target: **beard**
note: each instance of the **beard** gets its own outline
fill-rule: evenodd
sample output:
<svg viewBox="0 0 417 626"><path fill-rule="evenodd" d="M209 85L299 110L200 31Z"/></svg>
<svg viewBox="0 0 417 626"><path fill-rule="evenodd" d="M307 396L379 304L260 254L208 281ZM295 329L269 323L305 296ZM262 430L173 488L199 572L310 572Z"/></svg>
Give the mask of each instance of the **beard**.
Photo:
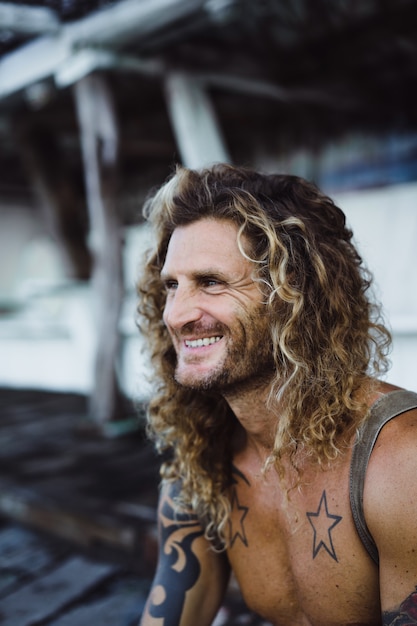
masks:
<svg viewBox="0 0 417 626"><path fill-rule="evenodd" d="M235 322L231 328L221 325L203 329L194 323L189 331L193 330L205 335L222 335L225 342L224 355L211 369L202 374L190 372L184 376L177 364L175 379L181 386L199 391L219 393L224 396L233 395L241 390L247 391L265 387L270 381L274 374L275 368L272 346L270 320L263 305L258 305L253 311L249 312Z"/></svg>

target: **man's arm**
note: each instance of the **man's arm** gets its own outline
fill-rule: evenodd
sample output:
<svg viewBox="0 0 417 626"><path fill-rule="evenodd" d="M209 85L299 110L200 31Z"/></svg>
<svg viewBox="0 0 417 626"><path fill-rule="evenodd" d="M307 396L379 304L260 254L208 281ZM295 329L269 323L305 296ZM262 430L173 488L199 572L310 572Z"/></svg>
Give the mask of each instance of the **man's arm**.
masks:
<svg viewBox="0 0 417 626"><path fill-rule="evenodd" d="M229 567L226 555L215 553L204 536L204 532L196 515L190 512L177 512L173 499L177 491L176 485L172 485L161 494L158 512L159 548L159 559L155 576L141 622L142 626L209 626L214 619L224 595L229 576Z"/></svg>
<svg viewBox="0 0 417 626"><path fill-rule="evenodd" d="M380 587L382 614L382 622L384 626L407 626L417 623L417 410L412 410L398 417L385 426L378 439L370 461L365 485L364 502L367 522L378 548L380 561Z"/></svg>

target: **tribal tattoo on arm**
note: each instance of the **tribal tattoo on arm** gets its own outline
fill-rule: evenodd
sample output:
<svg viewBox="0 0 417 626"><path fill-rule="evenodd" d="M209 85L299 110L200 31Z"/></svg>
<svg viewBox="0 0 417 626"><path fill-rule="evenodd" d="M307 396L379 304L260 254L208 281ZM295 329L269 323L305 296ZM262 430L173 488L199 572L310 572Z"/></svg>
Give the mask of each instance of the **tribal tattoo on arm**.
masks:
<svg viewBox="0 0 417 626"><path fill-rule="evenodd" d="M392 611L387 611L382 613L382 620L383 626L411 626L417 624L417 585L415 590L403 601L398 610Z"/></svg>
<svg viewBox="0 0 417 626"><path fill-rule="evenodd" d="M192 544L195 539L204 535L203 531L198 518L195 514L177 511L172 499L167 497L160 508L160 544L161 555L157 574L150 598L148 609L150 615L154 618L163 618L163 626L175 626L179 624L184 606L186 594L196 583L200 574L200 562L192 550Z"/></svg>

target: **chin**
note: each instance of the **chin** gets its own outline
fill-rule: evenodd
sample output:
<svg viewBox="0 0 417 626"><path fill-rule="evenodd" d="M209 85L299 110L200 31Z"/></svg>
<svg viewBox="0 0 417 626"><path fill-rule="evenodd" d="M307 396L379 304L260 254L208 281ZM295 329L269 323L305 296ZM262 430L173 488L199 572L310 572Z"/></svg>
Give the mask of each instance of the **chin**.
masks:
<svg viewBox="0 0 417 626"><path fill-rule="evenodd" d="M203 377L203 378L192 376L181 376L175 375L175 379L179 385L187 388L194 389L204 389L210 386L210 381Z"/></svg>
<svg viewBox="0 0 417 626"><path fill-rule="evenodd" d="M187 374L179 372L175 373L175 379L178 384L186 388L203 391L204 390L210 390L211 388L216 386L212 373L206 373L196 374L196 372L191 373Z"/></svg>

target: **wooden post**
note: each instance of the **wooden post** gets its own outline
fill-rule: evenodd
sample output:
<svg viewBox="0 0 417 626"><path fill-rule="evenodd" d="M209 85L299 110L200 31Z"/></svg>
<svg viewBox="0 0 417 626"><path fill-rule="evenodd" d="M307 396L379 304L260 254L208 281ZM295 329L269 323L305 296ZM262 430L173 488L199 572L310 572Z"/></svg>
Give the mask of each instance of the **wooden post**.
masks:
<svg viewBox="0 0 417 626"><path fill-rule="evenodd" d="M95 295L95 316L97 332L97 342L94 385L90 400L90 412L95 421L102 424L119 416L121 409L121 399L116 371L116 364L120 342L119 329L119 319L123 296L123 286L121 224L116 208L117 188L117 174L119 135L112 95L104 77L97 75L89 75L74 85L74 93L81 135L81 141L84 164L87 199L90 221L90 242L93 259L92 282Z"/></svg>
<svg viewBox="0 0 417 626"><path fill-rule="evenodd" d="M196 79L180 72L172 72L167 77L165 83L165 89L168 109L182 160L184 165L191 168L203 167L216 162L230 162L230 157L224 142L211 101L203 85Z"/></svg>

